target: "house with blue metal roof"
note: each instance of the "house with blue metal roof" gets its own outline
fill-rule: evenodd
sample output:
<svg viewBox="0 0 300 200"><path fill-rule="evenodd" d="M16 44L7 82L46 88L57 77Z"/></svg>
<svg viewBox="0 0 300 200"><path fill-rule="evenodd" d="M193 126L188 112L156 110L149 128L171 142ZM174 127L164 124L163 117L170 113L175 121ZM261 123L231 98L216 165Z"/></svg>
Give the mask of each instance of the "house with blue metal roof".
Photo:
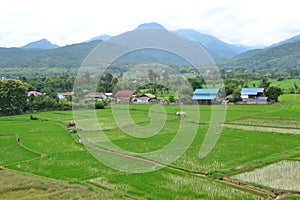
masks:
<svg viewBox="0 0 300 200"><path fill-rule="evenodd" d="M243 101L267 101L268 97L267 98L264 94L264 88L242 88L241 93L241 97Z"/></svg>
<svg viewBox="0 0 300 200"><path fill-rule="evenodd" d="M194 102L198 102L200 104L210 104L215 103L217 98L219 94L219 89L215 88L205 88L203 89L197 89L194 91L194 95L193 95L192 99Z"/></svg>

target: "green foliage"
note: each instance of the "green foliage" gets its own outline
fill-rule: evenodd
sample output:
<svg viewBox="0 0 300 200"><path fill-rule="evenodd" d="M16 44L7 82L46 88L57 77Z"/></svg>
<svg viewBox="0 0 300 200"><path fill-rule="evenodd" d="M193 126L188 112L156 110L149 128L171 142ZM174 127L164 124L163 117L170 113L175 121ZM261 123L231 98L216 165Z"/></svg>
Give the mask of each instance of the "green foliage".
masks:
<svg viewBox="0 0 300 200"><path fill-rule="evenodd" d="M102 101L95 101L95 109L104 109L104 102Z"/></svg>
<svg viewBox="0 0 300 200"><path fill-rule="evenodd" d="M197 76L194 78L188 78L188 80L190 84L193 89L193 90L202 88L202 85L205 83L203 77L201 76Z"/></svg>
<svg viewBox="0 0 300 200"><path fill-rule="evenodd" d="M28 89L27 85L22 82L18 80L10 79L3 79L5 80L0 80L0 112L7 114L17 114L21 112L26 104L27 98L27 93Z"/></svg>
<svg viewBox="0 0 300 200"><path fill-rule="evenodd" d="M241 97L241 90L239 89L235 89L232 94L232 102L237 102L242 100Z"/></svg>
<svg viewBox="0 0 300 200"><path fill-rule="evenodd" d="M277 87L272 86L270 87L266 90L266 96L267 96L271 99L277 102L278 101L278 97L283 94L282 90L281 89Z"/></svg>
<svg viewBox="0 0 300 200"><path fill-rule="evenodd" d="M238 89L242 83L242 81L237 79L234 79L228 78L224 80L224 84L225 94L228 95L233 94L234 91L238 90Z"/></svg>
<svg viewBox="0 0 300 200"><path fill-rule="evenodd" d="M20 80L27 84L29 88L29 90L37 91L49 94L59 92L67 92L72 91L74 83L75 77L63 76L51 76L49 77L39 77L35 78L25 77L20 77Z"/></svg>
<svg viewBox="0 0 300 200"><path fill-rule="evenodd" d="M265 76L261 81L259 85L259 87L264 88L265 90L265 95L269 98L277 102L278 101L278 97L283 94L283 92L281 88L273 86L269 86L272 84L271 83Z"/></svg>
<svg viewBox="0 0 300 200"><path fill-rule="evenodd" d="M268 78L264 77L261 81L259 85L260 88L263 88L267 90L269 87L271 83L272 82L269 82Z"/></svg>
<svg viewBox="0 0 300 200"><path fill-rule="evenodd" d="M175 99L174 95L170 95L169 98L169 102L171 102L171 103L175 102Z"/></svg>

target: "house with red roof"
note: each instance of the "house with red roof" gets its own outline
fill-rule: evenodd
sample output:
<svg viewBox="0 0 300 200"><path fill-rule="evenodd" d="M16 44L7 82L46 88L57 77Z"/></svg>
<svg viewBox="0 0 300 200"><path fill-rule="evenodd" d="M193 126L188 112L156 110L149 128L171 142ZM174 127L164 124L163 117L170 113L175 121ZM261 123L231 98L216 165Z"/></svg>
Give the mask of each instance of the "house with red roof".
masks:
<svg viewBox="0 0 300 200"><path fill-rule="evenodd" d="M135 98L134 92L127 90L120 90L115 94L116 102L119 103L130 103L130 101L134 98Z"/></svg>

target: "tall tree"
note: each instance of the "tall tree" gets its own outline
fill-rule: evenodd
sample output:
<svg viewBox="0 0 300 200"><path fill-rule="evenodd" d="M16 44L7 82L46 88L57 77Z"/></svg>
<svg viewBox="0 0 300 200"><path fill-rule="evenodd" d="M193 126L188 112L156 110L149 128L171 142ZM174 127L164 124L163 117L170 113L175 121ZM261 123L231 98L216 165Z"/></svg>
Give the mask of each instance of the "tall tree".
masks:
<svg viewBox="0 0 300 200"><path fill-rule="evenodd" d="M0 80L0 111L6 114L17 114L21 112L26 105L27 103L27 98L28 86L19 80L9 79L3 79L5 80Z"/></svg>
<svg viewBox="0 0 300 200"><path fill-rule="evenodd" d="M266 91L270 86L271 82L269 82L268 78L264 77L261 81L259 85L260 88L264 88Z"/></svg>
<svg viewBox="0 0 300 200"><path fill-rule="evenodd" d="M266 95L271 99L277 102L278 101L278 97L284 93L282 92L281 88L272 86L270 87L266 90Z"/></svg>

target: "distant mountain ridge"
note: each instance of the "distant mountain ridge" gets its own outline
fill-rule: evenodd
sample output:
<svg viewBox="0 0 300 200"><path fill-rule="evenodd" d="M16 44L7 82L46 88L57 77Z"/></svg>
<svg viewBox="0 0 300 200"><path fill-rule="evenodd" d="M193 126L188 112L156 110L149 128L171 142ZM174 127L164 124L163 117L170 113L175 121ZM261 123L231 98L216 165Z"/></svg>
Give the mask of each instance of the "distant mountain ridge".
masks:
<svg viewBox="0 0 300 200"><path fill-rule="evenodd" d="M103 41L98 38L109 38L112 36L102 35L85 42L59 47L44 39L30 43L20 48L0 48L0 76L14 77L25 76L39 76L60 75L64 74L75 75L83 60L90 52L93 49ZM264 67L281 69L282 68L299 68L300 64L300 35L294 37L271 46L264 49L256 49L245 51L251 47L240 45L228 44L211 35L200 33L191 29L178 29L175 33L188 37L202 45L214 60L218 62L216 66L225 67L243 67L247 68ZM154 61L160 62L166 64L181 66L185 66L182 60L172 57L168 53L150 50L145 50L134 54L128 55L125 61L129 64L133 62ZM156 22L141 24L138 28L165 28Z"/></svg>
<svg viewBox="0 0 300 200"><path fill-rule="evenodd" d="M228 60L239 54L248 50L252 48L251 47L240 45L234 45L226 43L211 35L200 33L192 29L180 29L175 32L182 34L199 43L209 54L213 59L215 61L221 61Z"/></svg>
<svg viewBox="0 0 300 200"><path fill-rule="evenodd" d="M178 33L187 37L193 40L198 43L207 51L214 61L218 62L219 61L229 60L230 59L241 53L254 48L249 46L239 45L229 44L220 40L217 38L211 35L201 33L196 31L192 29L179 29L174 32L174 33ZM138 26L137 29L142 28L160 28L167 29L158 23L154 22L149 22L151 23L145 23ZM87 41L93 41L98 39L105 40L107 40L105 39L112 36L105 35L101 35L93 38Z"/></svg>
<svg viewBox="0 0 300 200"><path fill-rule="evenodd" d="M103 41L100 40L97 40L89 42L69 45L63 47L52 49L40 49L32 48L28 49L22 48L0 48L0 76L10 77L29 76L41 76L60 75L67 74L71 75L75 75L83 60L90 52L93 49Z"/></svg>
<svg viewBox="0 0 300 200"><path fill-rule="evenodd" d="M103 35L97 36L90 39L85 42L89 42L97 40L103 40L104 41L109 39L112 37L109 35L105 34Z"/></svg>
<svg viewBox="0 0 300 200"><path fill-rule="evenodd" d="M29 43L21 47L21 48L26 49L52 49L59 48L59 46L54 44L53 44L46 39L42 39L37 41L31 42Z"/></svg>

